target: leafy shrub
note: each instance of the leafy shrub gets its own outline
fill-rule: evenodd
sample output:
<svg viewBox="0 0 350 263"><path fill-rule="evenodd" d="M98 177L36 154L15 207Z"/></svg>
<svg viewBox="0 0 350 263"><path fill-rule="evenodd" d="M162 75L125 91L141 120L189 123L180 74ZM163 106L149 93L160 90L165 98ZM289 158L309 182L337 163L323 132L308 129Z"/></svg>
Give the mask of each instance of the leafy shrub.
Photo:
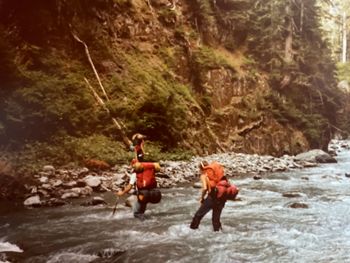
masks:
<svg viewBox="0 0 350 263"><path fill-rule="evenodd" d="M5 114L5 121L9 138L20 141L36 139L44 139L60 132L75 135L87 133L93 129L96 130L97 115L91 110L93 101L86 88L82 86L82 82L75 74L68 74L62 79L58 76L47 75L41 72L27 72L27 81L23 86L15 90L8 99L4 109Z"/></svg>
<svg viewBox="0 0 350 263"><path fill-rule="evenodd" d="M146 152L149 154L144 158L149 161L155 161L157 162L161 160L171 160L173 161L190 160L194 153L187 149L178 148L174 148L170 151L166 151L162 150L167 147L165 147L159 143L155 142L146 142Z"/></svg>

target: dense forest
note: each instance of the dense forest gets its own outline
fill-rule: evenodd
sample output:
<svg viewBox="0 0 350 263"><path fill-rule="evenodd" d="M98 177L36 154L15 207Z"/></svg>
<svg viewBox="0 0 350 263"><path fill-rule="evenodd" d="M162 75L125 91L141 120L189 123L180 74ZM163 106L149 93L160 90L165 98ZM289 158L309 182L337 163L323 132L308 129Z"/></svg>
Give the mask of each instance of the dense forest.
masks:
<svg viewBox="0 0 350 263"><path fill-rule="evenodd" d="M18 168L33 168L44 163L59 165L71 163L79 164L87 159L100 159L112 164L130 159L130 154L123 143L123 132L130 138L136 131L146 135L149 159L182 159L192 155L228 151L275 155L294 154L313 148L326 148L330 139L336 136L348 136L350 129L350 111L349 94L337 84L346 79L348 68L346 61L337 66L339 54L322 21L334 3L330 1L302 0L131 0L0 0L0 106L0 136L1 152Z"/></svg>

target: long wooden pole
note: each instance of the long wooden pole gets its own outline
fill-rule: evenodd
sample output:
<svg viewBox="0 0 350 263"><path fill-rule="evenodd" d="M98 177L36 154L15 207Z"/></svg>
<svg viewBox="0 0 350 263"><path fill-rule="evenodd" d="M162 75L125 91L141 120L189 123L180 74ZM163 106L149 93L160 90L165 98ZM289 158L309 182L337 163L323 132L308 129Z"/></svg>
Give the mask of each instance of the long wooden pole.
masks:
<svg viewBox="0 0 350 263"><path fill-rule="evenodd" d="M86 55L88 59L94 73L101 89L107 101L109 101L109 97L108 97L104 87L99 76L97 71L95 67L91 57L90 54L87 44L79 38L76 34L72 33L72 34L75 39L76 40L84 46Z"/></svg>
<svg viewBox="0 0 350 263"><path fill-rule="evenodd" d="M93 71L99 84L99 86L106 100L109 101L109 98L106 92L101 80L92 60L87 44L83 41L75 34L71 32L75 40L80 43L84 46L86 55ZM131 144L131 142L126 135L122 127L118 121L113 117L111 117L114 125L121 136L124 144L125 144L127 148L129 148ZM87 78L84 77L84 79L89 89L90 89L99 105L101 105L106 111L110 116L110 112L108 108L103 100L98 94L89 82Z"/></svg>
<svg viewBox="0 0 350 263"><path fill-rule="evenodd" d="M127 148L129 148L131 144L131 142L126 135L122 127L115 117L111 117L113 123L121 136L123 141ZM89 83L88 79L84 77L84 79L89 89L90 89L99 105L103 107L106 112L110 115L110 111L106 105L103 100L97 93L90 83Z"/></svg>

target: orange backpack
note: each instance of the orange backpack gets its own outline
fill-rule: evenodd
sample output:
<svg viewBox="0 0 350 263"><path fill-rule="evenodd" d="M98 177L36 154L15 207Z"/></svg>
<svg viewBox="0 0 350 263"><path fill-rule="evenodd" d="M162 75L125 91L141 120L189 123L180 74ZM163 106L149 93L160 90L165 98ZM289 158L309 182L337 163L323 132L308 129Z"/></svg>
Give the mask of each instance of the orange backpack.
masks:
<svg viewBox="0 0 350 263"><path fill-rule="evenodd" d="M209 180L210 186L211 188L215 188L216 185L220 182L224 175L224 170L222 165L215 161L213 162L207 166L206 166L203 168L206 172L207 176Z"/></svg>

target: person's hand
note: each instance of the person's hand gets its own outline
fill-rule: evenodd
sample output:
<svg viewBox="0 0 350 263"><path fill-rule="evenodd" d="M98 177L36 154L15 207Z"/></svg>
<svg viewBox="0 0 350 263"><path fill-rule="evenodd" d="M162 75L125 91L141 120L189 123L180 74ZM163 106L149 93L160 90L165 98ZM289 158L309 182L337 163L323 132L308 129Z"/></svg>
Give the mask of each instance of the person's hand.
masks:
<svg viewBox="0 0 350 263"><path fill-rule="evenodd" d="M123 195L123 191L119 191L115 194L118 196L122 196Z"/></svg>

